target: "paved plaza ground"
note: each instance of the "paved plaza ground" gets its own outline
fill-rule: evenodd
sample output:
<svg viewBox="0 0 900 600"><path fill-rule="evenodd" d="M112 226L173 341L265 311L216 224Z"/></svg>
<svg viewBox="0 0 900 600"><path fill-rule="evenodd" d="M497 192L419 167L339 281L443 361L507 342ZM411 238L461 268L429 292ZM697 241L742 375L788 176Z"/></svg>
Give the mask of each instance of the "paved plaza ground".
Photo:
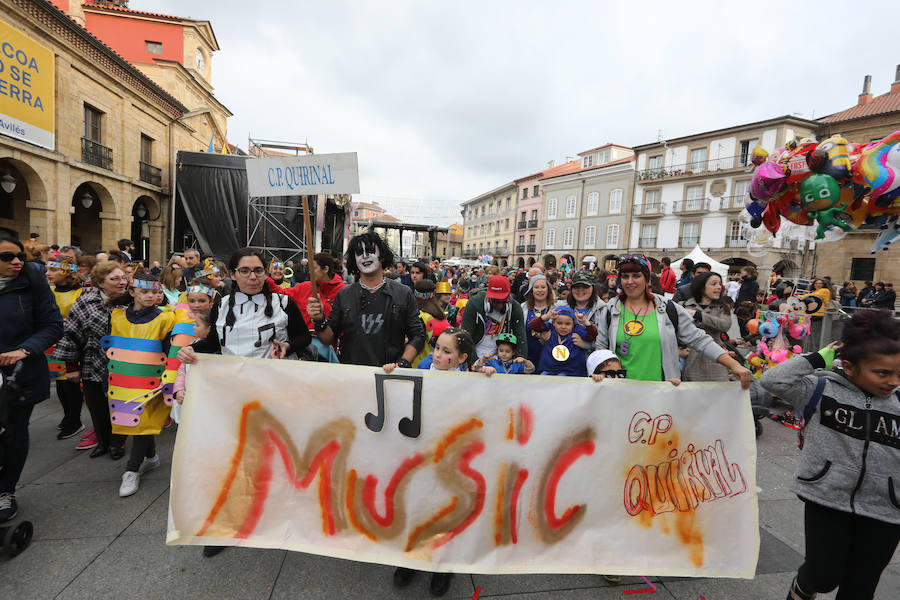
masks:
<svg viewBox="0 0 900 600"><path fill-rule="evenodd" d="M17 494L21 517L34 521L35 537L29 549L11 561L0 561L0 598L14 600L39 599L218 599L239 599L354 598L377 599L428 598L428 577L420 574L408 589L396 591L391 585L393 567L353 562L279 550L231 549L205 560L198 547L167 547L165 543L170 461L175 437L174 427L160 435L159 449L163 467L147 474L137 495L121 500L117 493L125 460L113 462L107 456L89 460L88 452L74 452L76 440L55 440L61 410L55 398L36 406L31 426L32 450ZM718 600L725 599L782 600L804 549L802 504L788 489L798 458L795 432L766 419L758 448L758 474L761 548L756 577L752 580L650 577L657 592L637 595L625 592L647 587L638 577L625 577L620 585L609 585L599 575L455 576L448 598L471 599L480 587L479 597L514 600L643 598L689 600ZM876 598L880 600L900 599L900 551L882 577ZM819 596L830 600L834 594Z"/></svg>

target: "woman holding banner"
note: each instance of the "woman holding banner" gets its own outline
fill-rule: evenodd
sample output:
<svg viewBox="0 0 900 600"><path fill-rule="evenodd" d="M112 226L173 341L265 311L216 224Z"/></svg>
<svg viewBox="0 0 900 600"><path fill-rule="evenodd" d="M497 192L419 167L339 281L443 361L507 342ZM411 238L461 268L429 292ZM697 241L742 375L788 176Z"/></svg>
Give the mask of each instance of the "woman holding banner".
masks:
<svg viewBox="0 0 900 600"><path fill-rule="evenodd" d="M237 288L210 311L210 332L207 337L179 350L177 357L184 364L189 365L197 363L196 352L248 357L283 359L294 353L301 354L310 343L309 328L294 300L284 295L273 295L266 284L266 270L264 261L258 250L243 247L232 254L228 267ZM205 546L203 552L204 557L211 557L221 552L225 547Z"/></svg>
<svg viewBox="0 0 900 600"><path fill-rule="evenodd" d="M622 293L604 308L599 320L598 335L593 348L611 350L618 356L627 374L627 378L648 381L669 381L678 386L681 379L681 369L678 352L679 346L686 346L729 369L747 390L750 385L750 372L734 359L706 333L694 325L692 316L682 307L650 291L650 262L642 255L626 255L619 258L617 265Z"/></svg>

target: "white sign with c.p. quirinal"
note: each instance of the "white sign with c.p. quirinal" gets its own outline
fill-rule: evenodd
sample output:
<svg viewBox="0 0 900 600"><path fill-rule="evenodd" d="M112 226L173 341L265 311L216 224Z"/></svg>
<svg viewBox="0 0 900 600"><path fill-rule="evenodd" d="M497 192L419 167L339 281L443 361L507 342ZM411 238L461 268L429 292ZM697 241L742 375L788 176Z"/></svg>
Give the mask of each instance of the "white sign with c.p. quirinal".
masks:
<svg viewBox="0 0 900 600"><path fill-rule="evenodd" d="M306 156L248 159L246 163L249 197L255 197L340 194L359 193L358 159L356 153L338 153Z"/></svg>

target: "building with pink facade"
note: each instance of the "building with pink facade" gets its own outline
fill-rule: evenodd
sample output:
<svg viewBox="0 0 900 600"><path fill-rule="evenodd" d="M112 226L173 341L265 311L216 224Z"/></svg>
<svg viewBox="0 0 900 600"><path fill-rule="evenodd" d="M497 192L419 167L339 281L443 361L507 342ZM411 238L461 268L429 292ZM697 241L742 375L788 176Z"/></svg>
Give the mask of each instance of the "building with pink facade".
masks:
<svg viewBox="0 0 900 600"><path fill-rule="evenodd" d="M515 223L515 233L513 247L514 252L510 264L520 268L529 267L539 261L542 247L541 237L543 188L539 181L544 178L558 176L576 172L581 168L580 159L555 166L555 161L551 161L546 169L519 179L515 180L518 190L518 198Z"/></svg>

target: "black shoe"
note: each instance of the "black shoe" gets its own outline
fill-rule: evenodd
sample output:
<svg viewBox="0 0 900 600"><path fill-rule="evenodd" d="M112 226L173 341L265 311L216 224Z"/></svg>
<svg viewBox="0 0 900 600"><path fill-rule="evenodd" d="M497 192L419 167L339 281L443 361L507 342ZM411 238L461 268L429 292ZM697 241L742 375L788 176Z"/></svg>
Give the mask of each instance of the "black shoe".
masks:
<svg viewBox="0 0 900 600"><path fill-rule="evenodd" d="M57 426L57 430L58 428L60 430L64 428L65 422L65 418L62 420L61 420Z"/></svg>
<svg viewBox="0 0 900 600"><path fill-rule="evenodd" d="M15 496L11 493L2 493L0 496L0 523L10 521L17 515L18 509Z"/></svg>
<svg viewBox="0 0 900 600"><path fill-rule="evenodd" d="M449 589L453 575L452 573L433 573L430 586L430 594L435 597L440 597L445 595Z"/></svg>
<svg viewBox="0 0 900 600"><path fill-rule="evenodd" d="M402 588L409 585L414 577L415 571L407 568L397 567L395 570L393 577L393 583L395 587Z"/></svg>
<svg viewBox="0 0 900 600"><path fill-rule="evenodd" d="M89 455L90 458L95 458L106 454L110 449L106 446L98 443L94 448Z"/></svg>
<svg viewBox="0 0 900 600"><path fill-rule="evenodd" d="M110 458L115 461L121 459L125 454L125 450L124 446L111 446L109 449Z"/></svg>
<svg viewBox="0 0 900 600"><path fill-rule="evenodd" d="M69 427L61 428L61 430L57 436L57 439L60 440L67 439L73 437L85 429L84 425L79 423L76 427Z"/></svg>
<svg viewBox="0 0 900 600"><path fill-rule="evenodd" d="M800 589L796 576L792 582L791 587L785 600L814 600L818 594L814 593L806 593Z"/></svg>
<svg viewBox="0 0 900 600"><path fill-rule="evenodd" d="M204 546L202 554L203 554L203 557L208 558L215 556L219 554L226 549L226 546Z"/></svg>

